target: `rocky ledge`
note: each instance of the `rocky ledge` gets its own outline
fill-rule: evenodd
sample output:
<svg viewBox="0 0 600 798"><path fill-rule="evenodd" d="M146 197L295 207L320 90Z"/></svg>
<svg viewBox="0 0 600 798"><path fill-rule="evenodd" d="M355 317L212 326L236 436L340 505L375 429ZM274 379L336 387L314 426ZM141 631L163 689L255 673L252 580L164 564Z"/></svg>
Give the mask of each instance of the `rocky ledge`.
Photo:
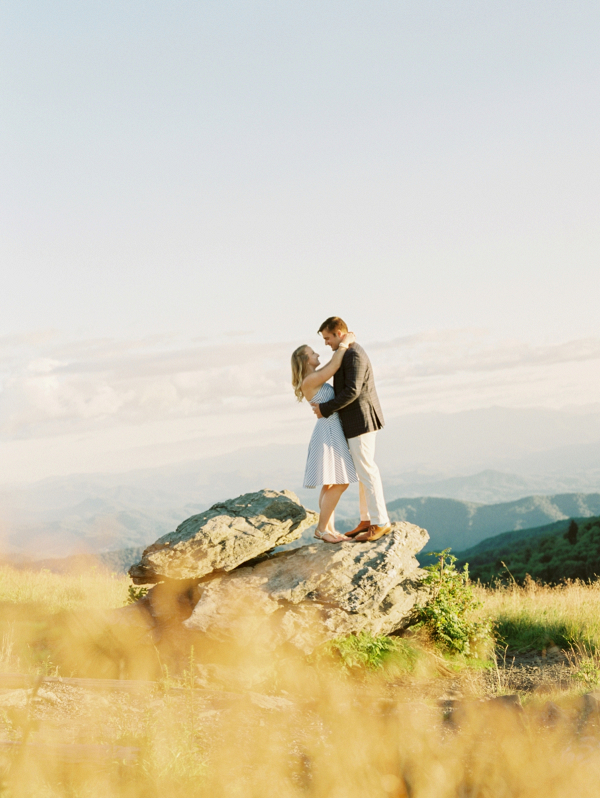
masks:
<svg viewBox="0 0 600 798"><path fill-rule="evenodd" d="M298 539L306 528L316 523L318 515L303 507L296 496L290 491L263 490L215 504L209 510L186 519L174 532L164 535L144 551L140 562L130 568L129 573L135 584L146 584L171 579L199 579L214 572L223 571L227 572L273 549Z"/></svg>
<svg viewBox="0 0 600 798"><path fill-rule="evenodd" d="M387 634L404 628L414 616L415 609L427 600L427 591L422 585L423 575L415 556L430 539L426 531L408 522L393 523L391 533L375 542L361 543L350 541L335 545L322 542L274 554L272 549L299 538L304 530L316 521L316 515L303 507L293 492L264 490L214 505L211 509L182 523L175 532L163 537L145 551L140 562L129 571L136 583L158 583L139 606L148 609L153 623L160 628L174 623L213 642L242 645L259 640L264 650L274 650L285 644L308 654L326 640L365 630L375 634Z"/></svg>

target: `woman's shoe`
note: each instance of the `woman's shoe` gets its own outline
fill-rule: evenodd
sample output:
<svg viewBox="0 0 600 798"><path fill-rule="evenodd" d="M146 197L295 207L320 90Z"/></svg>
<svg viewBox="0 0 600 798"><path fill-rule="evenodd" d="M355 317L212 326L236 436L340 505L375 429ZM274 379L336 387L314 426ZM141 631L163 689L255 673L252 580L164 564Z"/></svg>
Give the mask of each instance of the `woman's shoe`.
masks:
<svg viewBox="0 0 600 798"><path fill-rule="evenodd" d="M343 535L336 532L335 533L328 531L322 531L316 528L314 535L314 537L321 541L334 544L343 542L348 539Z"/></svg>

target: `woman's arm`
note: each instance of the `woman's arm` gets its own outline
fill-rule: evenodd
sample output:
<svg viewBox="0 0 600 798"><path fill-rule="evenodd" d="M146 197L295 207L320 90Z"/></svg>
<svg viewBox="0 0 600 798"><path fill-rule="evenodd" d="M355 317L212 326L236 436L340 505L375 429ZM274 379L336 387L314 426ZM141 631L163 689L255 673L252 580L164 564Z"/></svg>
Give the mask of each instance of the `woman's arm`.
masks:
<svg viewBox="0 0 600 798"><path fill-rule="evenodd" d="M329 362L311 374L307 375L303 381L302 386L302 390L304 394L309 401L321 386L337 372L341 365L344 356L350 344L355 342L355 334L350 332L344 335L338 348L333 354L332 358Z"/></svg>
<svg viewBox="0 0 600 798"><path fill-rule="evenodd" d="M357 399L361 392L365 378L367 369L367 362L356 350L352 350L349 354L345 367L344 379L345 383L343 390L337 394L333 399L318 405L322 417L328 417Z"/></svg>

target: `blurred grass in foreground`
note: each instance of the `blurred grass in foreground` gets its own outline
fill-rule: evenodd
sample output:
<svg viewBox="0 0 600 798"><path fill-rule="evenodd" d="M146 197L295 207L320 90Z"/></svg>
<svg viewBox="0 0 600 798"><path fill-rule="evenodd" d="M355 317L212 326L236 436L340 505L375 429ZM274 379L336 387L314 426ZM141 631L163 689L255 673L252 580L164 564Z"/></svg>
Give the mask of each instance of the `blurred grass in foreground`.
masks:
<svg viewBox="0 0 600 798"><path fill-rule="evenodd" d="M84 574L58 574L43 570L18 569L7 565L0 565L0 671L6 672L10 671L26 673L35 672L50 673L56 670L52 655L50 643L58 623L66 614L79 612L93 614L123 606L128 596L129 579L123 575L112 574L102 568L94 569Z"/></svg>
<svg viewBox="0 0 600 798"><path fill-rule="evenodd" d="M79 708L79 716L60 727L41 724L33 740L114 743L137 747L137 761L127 765L116 756L112 761L67 763L56 757L25 752L24 757L0 767L0 793L10 798L76 796L84 798L100 795L122 798L173 798L182 794L199 798L376 798L441 798L486 797L561 798L574 793L584 798L596 796L600 767L600 740L597 727L591 722L579 726L572 708L564 705L559 721L550 722L539 700L521 712L495 705L467 705L457 724L445 720L439 707L412 700L400 691L393 698L378 684L339 678L339 673L325 668L307 673L305 664L286 662L288 674L294 681L294 690L287 692L284 706L271 708L255 704L250 694L216 710L191 693L178 698L156 695L138 699L137 707L106 707L106 697Z"/></svg>
<svg viewBox="0 0 600 798"><path fill-rule="evenodd" d="M163 663L172 643L171 669L152 691L138 694L98 693L61 685L51 686L46 697L28 693L21 708L1 702L11 691L0 690L0 739L17 743L26 738L37 748L0 748L0 797L5 798L95 798L99 795L120 798L296 798L530 798L562 798L575 792L580 798L597 797L600 774L600 712L586 710L577 691L531 696L522 712L499 703L482 703L481 665L463 657L444 657L424 635L384 639L365 635L333 642L322 656L309 659L291 651L274 657L259 637L248 646L227 645L210 649L197 637L192 655L187 639L163 637L160 658ZM51 657L67 644L72 670L62 675L78 674L97 658L125 657L151 670L156 664L159 641L141 644L145 632L123 625L122 634L108 635L105 622L115 624L113 610L126 604L129 580L99 571L74 577L0 568L0 671L43 671L57 667ZM511 647L539 649L549 644L597 646L600 639L600 586L572 583L555 589L532 584L495 590L475 588L487 615ZM66 760L53 745L120 746L136 752L129 762L118 749L101 756ZM445 719L437 700L457 681L466 700L455 721ZM193 689L203 668L226 674L221 688ZM246 688L226 679L237 667L250 684L255 674L259 687Z"/></svg>

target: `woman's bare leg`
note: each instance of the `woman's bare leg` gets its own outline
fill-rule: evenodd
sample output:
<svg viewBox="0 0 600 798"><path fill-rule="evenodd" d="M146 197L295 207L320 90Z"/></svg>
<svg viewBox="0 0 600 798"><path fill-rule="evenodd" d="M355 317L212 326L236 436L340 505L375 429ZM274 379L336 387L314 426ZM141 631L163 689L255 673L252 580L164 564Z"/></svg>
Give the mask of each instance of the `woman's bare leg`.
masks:
<svg viewBox="0 0 600 798"><path fill-rule="evenodd" d="M335 514L333 511L327 525L327 530L333 533L335 533L336 532L335 527L335 517L334 519Z"/></svg>
<svg viewBox="0 0 600 798"><path fill-rule="evenodd" d="M322 502L323 498L331 486L327 485L323 485L318 501L319 509L321 511ZM334 516L334 512L332 514L326 528L330 532L335 533Z"/></svg>
<svg viewBox="0 0 600 798"><path fill-rule="evenodd" d="M341 496L348 486L347 484L328 485L326 491L324 486L321 496L319 521L317 527L317 531L322 535L327 534L331 537L338 540L330 540L327 542L340 542L345 539L345 536L340 535L330 528L330 523L333 524L333 518L334 511Z"/></svg>
<svg viewBox="0 0 600 798"><path fill-rule="evenodd" d="M321 509L322 502L323 498L330 486L328 485L323 485L320 493L318 502L319 510Z"/></svg>

